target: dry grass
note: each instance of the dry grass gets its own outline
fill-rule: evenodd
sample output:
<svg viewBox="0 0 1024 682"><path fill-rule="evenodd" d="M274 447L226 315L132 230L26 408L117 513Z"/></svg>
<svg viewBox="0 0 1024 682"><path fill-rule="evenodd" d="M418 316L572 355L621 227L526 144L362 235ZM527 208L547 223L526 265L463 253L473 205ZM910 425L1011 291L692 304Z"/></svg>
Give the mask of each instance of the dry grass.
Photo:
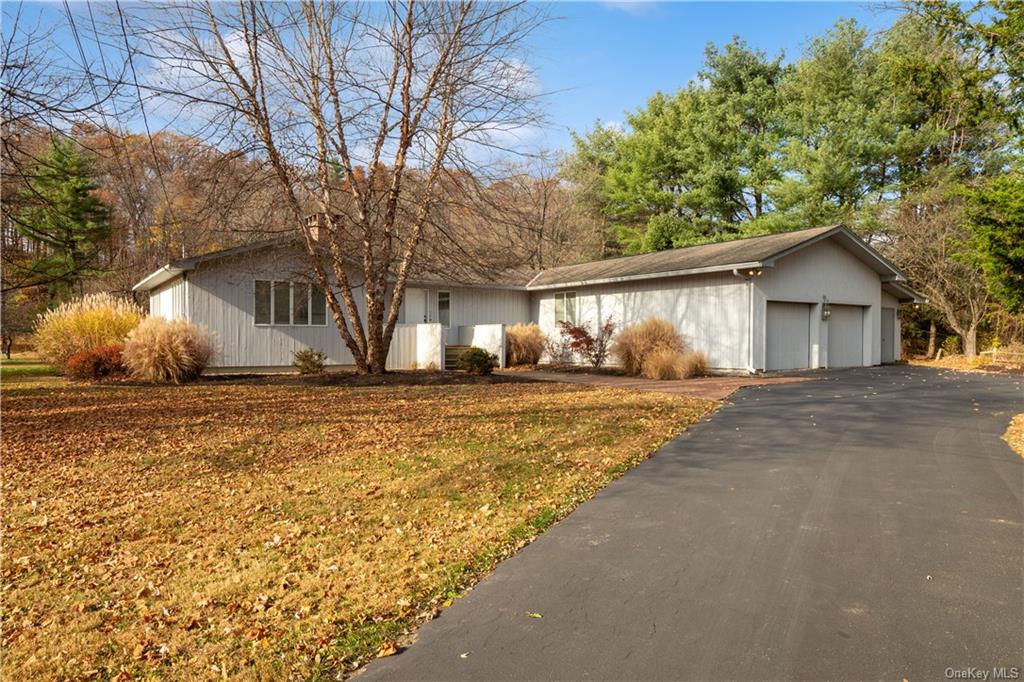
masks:
<svg viewBox="0 0 1024 682"><path fill-rule="evenodd" d="M668 351L680 355L688 350L684 341L675 326L662 319L651 317L641 322L624 328L617 333L610 352L627 374L634 376L644 375L644 368L650 356L657 354L659 359L651 361L663 367L669 366ZM651 371L654 372L653 364Z"/></svg>
<svg viewBox="0 0 1024 682"><path fill-rule="evenodd" d="M199 383L180 387L111 385L24 389L4 387L2 669L5 679L101 678L242 679L329 678L363 660L418 619L426 617L515 548L712 408L712 402L661 395L538 383L366 388Z"/></svg>
<svg viewBox="0 0 1024 682"><path fill-rule="evenodd" d="M707 372L707 357L702 353L694 351L681 352L667 347L660 347L647 354L642 365L641 376L649 379L660 380L677 380L690 378L703 375Z"/></svg>
<svg viewBox="0 0 1024 682"><path fill-rule="evenodd" d="M530 324L517 324L509 326L506 330L506 336L508 349L508 362L509 366L530 365L538 364L546 348L546 339L538 324L532 323Z"/></svg>
<svg viewBox="0 0 1024 682"><path fill-rule="evenodd" d="M1015 416L1011 421L1003 437L1013 450L1022 457L1024 457L1024 412Z"/></svg>
<svg viewBox="0 0 1024 682"><path fill-rule="evenodd" d="M161 317L147 317L127 336L122 355L124 364L134 378L146 381L179 383L196 379L214 355L214 336L207 330L183 320L168 320Z"/></svg>
<svg viewBox="0 0 1024 682"><path fill-rule="evenodd" d="M115 343L121 343L142 318L142 313L133 303L104 293L87 295L83 298L68 302L41 315L35 328L34 343L36 352L50 363L60 366L70 355L88 351L97 346Z"/></svg>

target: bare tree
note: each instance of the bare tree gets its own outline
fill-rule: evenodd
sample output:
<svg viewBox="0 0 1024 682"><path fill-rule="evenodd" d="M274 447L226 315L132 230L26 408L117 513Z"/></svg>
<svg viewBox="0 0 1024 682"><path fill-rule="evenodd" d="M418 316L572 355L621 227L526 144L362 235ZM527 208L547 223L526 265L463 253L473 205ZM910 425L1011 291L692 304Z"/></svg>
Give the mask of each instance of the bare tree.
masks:
<svg viewBox="0 0 1024 682"><path fill-rule="evenodd" d="M206 116L205 133L231 139L236 148L250 150L270 164L308 256L316 286L339 295L327 297L336 325L360 372L382 373L408 279L415 269L418 249L446 200L445 192L452 174L480 172L518 131L537 122L535 87L521 57L525 38L544 18L526 3L398 2L365 5L311 0L297 4L240 2L236 5L202 3L134 8L123 32L164 77L145 86ZM365 324L358 303L360 288L365 311Z"/></svg>
<svg viewBox="0 0 1024 682"><path fill-rule="evenodd" d="M925 295L947 324L962 338L964 354L971 359L977 355L977 332L988 311L990 297L981 268L974 262L969 251L969 235L965 226L960 203L944 185L938 185L902 201L892 221L894 238L891 256L908 274L916 289Z"/></svg>

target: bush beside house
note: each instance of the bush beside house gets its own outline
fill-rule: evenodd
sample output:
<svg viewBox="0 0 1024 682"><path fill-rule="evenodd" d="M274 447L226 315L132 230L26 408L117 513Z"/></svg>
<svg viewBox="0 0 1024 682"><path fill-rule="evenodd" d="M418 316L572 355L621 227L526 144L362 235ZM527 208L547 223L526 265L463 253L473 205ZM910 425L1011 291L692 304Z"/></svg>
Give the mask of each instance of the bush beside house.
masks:
<svg viewBox="0 0 1024 682"><path fill-rule="evenodd" d="M641 322L624 328L616 336L611 348L611 353L627 374L660 380L683 379L704 374L707 369L707 361L704 354L689 348L675 326L662 319L651 317Z"/></svg>
<svg viewBox="0 0 1024 682"><path fill-rule="evenodd" d="M67 361L73 355L89 352L106 345L123 343L128 335L141 321L144 315L135 303L104 293L89 295L67 302L52 310L47 311L38 316L34 331L36 352L49 363L64 368Z"/></svg>
<svg viewBox="0 0 1024 682"><path fill-rule="evenodd" d="M123 351L124 362L133 377L146 381L179 383L197 379L212 357L215 349L213 335L206 329L182 320L169 320L159 317L150 317L143 320L129 335Z"/></svg>

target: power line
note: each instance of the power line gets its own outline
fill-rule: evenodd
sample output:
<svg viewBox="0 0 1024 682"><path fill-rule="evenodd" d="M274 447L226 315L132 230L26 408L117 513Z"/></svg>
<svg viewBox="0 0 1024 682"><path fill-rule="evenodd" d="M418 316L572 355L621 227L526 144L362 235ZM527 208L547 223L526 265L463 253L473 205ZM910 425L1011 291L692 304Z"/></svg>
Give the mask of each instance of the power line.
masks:
<svg viewBox="0 0 1024 682"><path fill-rule="evenodd" d="M138 99L140 111L150 148L154 161L154 166L164 197L168 212L171 217L172 224L178 224L170 201L153 138L150 128L139 83L126 28L124 16L119 0L115 0L115 5L119 19L122 34L124 41L127 57Z"/></svg>

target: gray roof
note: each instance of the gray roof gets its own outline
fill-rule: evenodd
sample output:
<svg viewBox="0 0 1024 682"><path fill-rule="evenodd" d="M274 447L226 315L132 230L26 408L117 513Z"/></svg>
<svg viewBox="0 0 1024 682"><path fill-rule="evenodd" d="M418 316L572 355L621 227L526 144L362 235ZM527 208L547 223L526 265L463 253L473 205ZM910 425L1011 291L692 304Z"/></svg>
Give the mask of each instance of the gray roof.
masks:
<svg viewBox="0 0 1024 682"><path fill-rule="evenodd" d="M718 270L736 267L750 267L759 265L765 260L836 230L840 226L832 225L763 236L694 246L554 268L543 271L530 283L530 287L546 287L624 279L646 278L655 275L664 276L703 270Z"/></svg>
<svg viewBox="0 0 1024 682"><path fill-rule="evenodd" d="M834 239L867 265L879 273L883 282L906 282L906 277L892 264L850 230L842 225L831 225L762 236L708 244L553 268L536 273L518 269L481 272L484 268L470 269L439 261L432 265L420 263L409 281L416 283L456 284L475 286L536 290L561 288L631 280L679 276L748 268L772 267L777 259L824 239ZM193 269L200 263L234 255L250 250L286 244L291 239L280 237L169 263L139 282L134 289L151 289L187 270Z"/></svg>

